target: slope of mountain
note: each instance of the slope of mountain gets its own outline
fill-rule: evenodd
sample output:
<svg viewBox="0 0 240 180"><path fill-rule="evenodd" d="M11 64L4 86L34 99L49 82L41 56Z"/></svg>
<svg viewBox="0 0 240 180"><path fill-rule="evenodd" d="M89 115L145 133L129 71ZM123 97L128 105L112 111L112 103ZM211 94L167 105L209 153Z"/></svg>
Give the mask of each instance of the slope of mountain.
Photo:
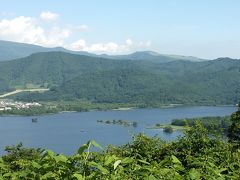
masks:
<svg viewBox="0 0 240 180"><path fill-rule="evenodd" d="M26 57L34 53L42 52L46 52L57 51L75 54L95 57L112 59L121 60L145 60L157 62L167 62L179 60L198 61L203 61L205 60L193 57L184 56L172 55L162 55L152 51L141 51L126 55L108 55L104 54L102 55L98 55L91 53L90 53L83 51L72 51L61 47L49 48L44 47L36 45L8 41L4 41L0 40L0 61L5 61L20 58Z"/></svg>
<svg viewBox="0 0 240 180"><path fill-rule="evenodd" d="M50 87L51 91L40 94L34 93L30 94L18 95L15 97L24 100L61 100L86 99L95 102L129 102L151 104L167 104L171 103L194 104L233 104L238 102L240 98L240 61L231 59L224 58L211 61L198 62L180 61L174 61L161 63L145 60L134 61L130 60L124 60L118 61L110 59L71 54L62 52L48 52L44 53L37 53L25 58L0 63L0 75L1 79L0 90L18 87L27 87L29 84L44 87Z"/></svg>
<svg viewBox="0 0 240 180"><path fill-rule="evenodd" d="M161 54L151 51L138 51L131 54L125 55L112 55L112 56L104 54L102 55L98 55L101 57L107 58L120 60L124 59L135 60L146 60L156 62L160 62L162 63L174 61L181 60L198 62L199 61L206 61L206 59L202 59L190 56L186 56L172 55Z"/></svg>
<svg viewBox="0 0 240 180"><path fill-rule="evenodd" d="M120 67L119 63L123 67L128 64L113 60L93 57L89 56L77 55L61 52L47 52L43 53L37 53L29 56L25 58L18 59L10 61L0 62L0 76L2 80L8 82L11 87L24 87L28 84L33 84L43 86L51 86L58 85L77 76L87 72L91 72L107 70L115 68ZM128 62L127 60L123 62Z"/></svg>
<svg viewBox="0 0 240 180"><path fill-rule="evenodd" d="M41 46L24 43L20 43L16 42L6 41L0 40L0 61L5 61L20 58L26 57L34 53L43 52L58 51L71 53L83 55L87 55L91 56L92 54L87 52L81 51L77 52L68 50L61 47L49 48L43 47Z"/></svg>
<svg viewBox="0 0 240 180"><path fill-rule="evenodd" d="M172 63L165 66L173 69L177 66L184 69L178 72L172 73L163 71L164 67L158 66L159 70L154 73L144 70L132 68L118 69L96 73L90 73L75 78L54 89L53 92L59 93L59 98L64 94L64 98L71 99L77 98L82 99L86 98L92 101L99 102L129 102L155 104L159 103L164 104L172 103L183 104L189 104L187 103L198 104L204 103L211 104L232 104L237 103L240 97L240 65L239 61L216 61L209 64L192 64L186 65L187 67L180 66L175 63Z"/></svg>

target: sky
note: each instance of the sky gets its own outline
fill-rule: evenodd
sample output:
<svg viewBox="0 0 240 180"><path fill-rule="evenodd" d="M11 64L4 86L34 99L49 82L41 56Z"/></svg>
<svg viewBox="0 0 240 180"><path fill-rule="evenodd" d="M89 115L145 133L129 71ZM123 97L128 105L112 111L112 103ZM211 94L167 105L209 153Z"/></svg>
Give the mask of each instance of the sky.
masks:
<svg viewBox="0 0 240 180"><path fill-rule="evenodd" d="M136 51L155 51L161 54L171 54L191 56L195 56L200 58L213 59L220 57L240 58L240 1L238 0L144 0L37 0L0 0L0 40L5 40L35 44L48 47L62 46L68 49L79 51L87 51L98 54L127 54Z"/></svg>

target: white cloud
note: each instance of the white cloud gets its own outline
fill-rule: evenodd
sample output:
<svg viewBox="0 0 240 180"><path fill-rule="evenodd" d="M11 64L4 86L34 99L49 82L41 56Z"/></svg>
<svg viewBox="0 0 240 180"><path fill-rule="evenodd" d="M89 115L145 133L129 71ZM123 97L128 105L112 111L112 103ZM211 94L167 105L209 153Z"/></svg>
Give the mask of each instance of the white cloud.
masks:
<svg viewBox="0 0 240 180"><path fill-rule="evenodd" d="M122 51L122 48L125 46L117 45L119 44L113 42L105 43L96 43L89 45L87 45L86 41L82 39L79 40L73 43L68 46L65 47L68 48L72 50L79 51L87 51L97 53L117 53Z"/></svg>
<svg viewBox="0 0 240 180"><path fill-rule="evenodd" d="M70 49L75 50L80 50L80 51L84 50L85 52L86 44L85 40L80 39L80 40L77 41L73 43L69 46Z"/></svg>
<svg viewBox="0 0 240 180"><path fill-rule="evenodd" d="M50 29L46 29L38 23L37 19L30 17L20 16L9 20L7 19L0 20L0 39L7 40L15 41L41 45L51 47L56 46L60 46L64 45L64 40L71 34L70 30L66 29L62 29L58 27L51 27Z"/></svg>
<svg viewBox="0 0 240 180"><path fill-rule="evenodd" d="M131 39L127 39L126 42L127 45L131 46L133 43Z"/></svg>
<svg viewBox="0 0 240 180"><path fill-rule="evenodd" d="M50 47L62 46L69 49L79 51L87 51L95 53L99 53L118 54L125 53L142 49L149 48L151 45L151 41L141 42L133 42L132 39L126 39L124 43L108 42L104 43L100 42L89 44L83 39L80 39L75 42L68 43L77 33L81 33L81 31L85 31L90 30L88 26L84 24L78 26L59 24L59 20L58 22L54 21L60 16L58 14L50 12L42 12L40 16L36 18L32 17L21 16L12 18L4 19L0 19L0 39L33 44ZM70 36L73 34L73 37Z"/></svg>
<svg viewBox="0 0 240 180"><path fill-rule="evenodd" d="M42 34L44 34L44 29L39 26L38 27L35 23L35 19L28 17L21 16L10 20L4 19L0 21L0 35L1 39L11 40L16 41L21 41L25 42L34 43L39 40L42 39Z"/></svg>
<svg viewBox="0 0 240 180"><path fill-rule="evenodd" d="M73 43L66 47L67 48L71 49L72 50L81 51L98 52L111 52L113 53L118 51L119 47L119 45L115 43L111 42L105 44L103 43L98 43L92 44L88 46L87 45L85 40L81 39Z"/></svg>
<svg viewBox="0 0 240 180"><path fill-rule="evenodd" d="M94 52L103 52L103 53L107 52L112 53L116 53L120 51L121 51L121 47L117 44L112 42L110 42L105 44L103 43L98 43L90 45L87 49L89 50L87 51Z"/></svg>
<svg viewBox="0 0 240 180"><path fill-rule="evenodd" d="M87 44L85 40L81 39L67 46L66 47L66 48L77 51L87 51L99 54L99 53L118 54L124 53L136 50L140 48L142 49L147 48L151 45L151 42L149 41L145 42L135 43L130 39L127 39L124 44L118 44L113 42L103 43L95 43L88 45Z"/></svg>
<svg viewBox="0 0 240 180"><path fill-rule="evenodd" d="M59 15L55 13L49 11L45 11L40 14L40 18L43 20L50 21L54 21L58 19Z"/></svg>

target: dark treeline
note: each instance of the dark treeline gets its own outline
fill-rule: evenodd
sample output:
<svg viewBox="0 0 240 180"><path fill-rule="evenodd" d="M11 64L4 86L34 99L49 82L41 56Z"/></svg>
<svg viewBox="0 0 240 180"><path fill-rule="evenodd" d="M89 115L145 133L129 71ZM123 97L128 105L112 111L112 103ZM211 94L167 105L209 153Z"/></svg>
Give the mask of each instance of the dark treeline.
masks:
<svg viewBox="0 0 240 180"><path fill-rule="evenodd" d="M171 125L182 126L187 126L185 125L192 126L196 123L196 121L202 122L201 123L206 129L211 130L221 130L221 129L225 132L229 131L228 130L228 127L231 125L230 116L226 116L222 117L216 116L218 117L206 117L194 118L176 119L172 120L172 121Z"/></svg>

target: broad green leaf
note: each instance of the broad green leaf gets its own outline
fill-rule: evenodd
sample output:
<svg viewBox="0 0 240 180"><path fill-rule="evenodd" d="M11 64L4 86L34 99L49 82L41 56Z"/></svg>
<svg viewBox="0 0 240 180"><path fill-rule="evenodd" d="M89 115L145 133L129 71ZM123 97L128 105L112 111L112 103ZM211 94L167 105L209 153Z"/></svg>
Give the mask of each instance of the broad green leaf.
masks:
<svg viewBox="0 0 240 180"><path fill-rule="evenodd" d="M172 162L176 164L181 164L181 163L176 156L172 155L171 158L172 158Z"/></svg>
<svg viewBox="0 0 240 180"><path fill-rule="evenodd" d="M11 177L12 175L13 174L9 172L7 173L6 173L2 176L5 177Z"/></svg>
<svg viewBox="0 0 240 180"><path fill-rule="evenodd" d="M133 162L133 159L128 157L127 157L122 160L122 164L128 164Z"/></svg>
<svg viewBox="0 0 240 180"><path fill-rule="evenodd" d="M121 160L117 160L114 164L114 171L117 167L121 162Z"/></svg>
<svg viewBox="0 0 240 180"><path fill-rule="evenodd" d="M47 156L53 157L54 156L54 152L50 150L45 150L47 151L44 151L42 158L45 158Z"/></svg>
<svg viewBox="0 0 240 180"><path fill-rule="evenodd" d="M105 168L103 167L99 164L95 162L90 162L90 165L97 168L98 169L104 174L108 174L110 172Z"/></svg>
<svg viewBox="0 0 240 180"><path fill-rule="evenodd" d="M59 161L63 162L67 162L68 158L67 160L67 157L61 154L56 156L55 155L55 159L58 163Z"/></svg>
<svg viewBox="0 0 240 180"><path fill-rule="evenodd" d="M100 165L98 165L97 168L104 174L108 174L110 172L108 170Z"/></svg>
<svg viewBox="0 0 240 180"><path fill-rule="evenodd" d="M101 149L102 151L103 149L96 141L92 140L90 141L92 145L96 147Z"/></svg>
<svg viewBox="0 0 240 180"><path fill-rule="evenodd" d="M77 180L83 180L84 179L81 174L76 173L73 175L76 179L77 177Z"/></svg>
<svg viewBox="0 0 240 180"><path fill-rule="evenodd" d="M86 144L82 145L78 150L78 154L82 154L88 147L88 145Z"/></svg>
<svg viewBox="0 0 240 180"><path fill-rule="evenodd" d="M115 156L106 156L104 164L105 165L107 166L108 165L115 160Z"/></svg>
<svg viewBox="0 0 240 180"><path fill-rule="evenodd" d="M55 178L57 176L52 172L47 172L46 174L42 176L42 179L46 179Z"/></svg>
<svg viewBox="0 0 240 180"><path fill-rule="evenodd" d="M42 166L35 162L32 162L32 166L37 169L40 169Z"/></svg>
<svg viewBox="0 0 240 180"><path fill-rule="evenodd" d="M50 150L47 151L49 156L52 157L54 156L54 152Z"/></svg>
<svg viewBox="0 0 240 180"><path fill-rule="evenodd" d="M227 168L221 168L219 171L219 173L223 173L222 172L227 170Z"/></svg>

